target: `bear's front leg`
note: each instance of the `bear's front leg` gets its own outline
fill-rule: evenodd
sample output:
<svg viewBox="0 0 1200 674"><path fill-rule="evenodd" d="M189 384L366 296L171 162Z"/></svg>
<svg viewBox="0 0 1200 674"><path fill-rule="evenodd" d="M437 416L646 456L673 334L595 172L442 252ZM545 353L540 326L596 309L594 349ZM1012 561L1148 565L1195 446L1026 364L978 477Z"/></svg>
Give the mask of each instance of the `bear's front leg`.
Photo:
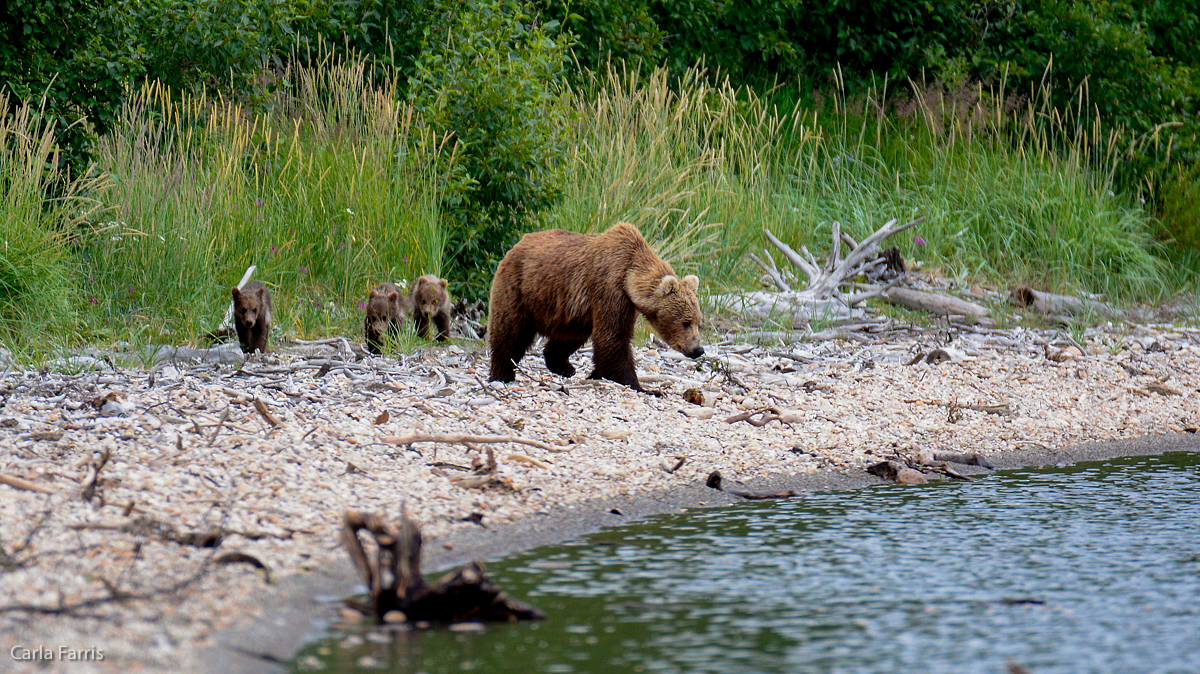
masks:
<svg viewBox="0 0 1200 674"><path fill-rule="evenodd" d="M251 340L250 353L260 352L264 354L267 352L267 346L269 333L265 325L260 322L253 327L250 332Z"/></svg>
<svg viewBox="0 0 1200 674"><path fill-rule="evenodd" d="M569 357L582 346L585 340L565 340L551 339L546 343L543 354L546 365L551 372L567 378L571 377L576 373L576 369L569 363Z"/></svg>
<svg viewBox="0 0 1200 674"><path fill-rule="evenodd" d="M416 334L421 339L426 341L429 337L429 318L423 313L417 312L414 316Z"/></svg>
<svg viewBox="0 0 1200 674"><path fill-rule="evenodd" d="M252 353L251 337L249 328L247 328L242 322L235 322L235 327L241 349L246 354Z"/></svg>
<svg viewBox="0 0 1200 674"><path fill-rule="evenodd" d="M593 348L595 369L589 378L596 379L602 378L626 385L637 391L643 391L637 378L635 364L631 345L628 339L621 340L603 339L598 340L593 335Z"/></svg>
<svg viewBox="0 0 1200 674"><path fill-rule="evenodd" d="M449 313L440 311L432 317L437 331L437 341L444 342L448 339L450 324L450 318Z"/></svg>

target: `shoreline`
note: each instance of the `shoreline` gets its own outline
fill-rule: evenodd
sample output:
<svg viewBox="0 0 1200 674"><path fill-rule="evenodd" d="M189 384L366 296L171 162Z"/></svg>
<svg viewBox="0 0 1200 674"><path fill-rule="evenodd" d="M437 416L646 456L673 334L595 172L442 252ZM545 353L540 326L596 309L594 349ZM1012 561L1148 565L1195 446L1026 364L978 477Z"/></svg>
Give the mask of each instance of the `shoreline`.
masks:
<svg viewBox="0 0 1200 674"><path fill-rule="evenodd" d="M332 597L347 597L361 590L361 582L347 557L310 575L288 577L276 590L265 593L263 610L273 617L269 625L260 620L247 620L213 637L214 644L200 653L201 671L216 674L263 674L280 671L281 662L289 662L323 626L335 622L342 603ZM487 561L565 541L660 514L725 506L744 501L738 497L700 485L677 487L656 496L646 495L583 503L562 514L542 515L492 528L458 531L436 545L423 547L423 565L425 574L440 574L474 560ZM1157 455L1172 452L1200 452L1200 434L1173 433L1107 441L1086 442L1056 450L1022 450L1003 456L993 472L973 466L958 466L961 473L976 476L1002 471L1109 460L1123 457ZM748 489L776 490L789 489L806 492L851 490L894 484L863 471L854 473L833 470L802 476L778 476L745 484ZM611 514L612 507L621 510L621 515ZM951 479L945 477L930 484Z"/></svg>
<svg viewBox="0 0 1200 674"><path fill-rule="evenodd" d="M389 358L355 359L343 343L301 345L235 366L197 360L76 374L16 372L0 382L0 474L27 480L36 491L0 486L0 544L15 563L0 575L0 607L27 606L37 610L0 610L0 657L15 644L105 648L104 661L79 663L70 671L267 671L279 667L359 583L337 538L342 514L349 509L377 512L394 522L403 508L423 528L426 572L532 548L657 513L731 503L737 498L703 486L709 471L720 470L730 488L819 490L857 488L883 482L864 470L873 463L926 450L971 450L985 455L1000 469L1199 448L1200 400L1200 329L1142 326L1090 331L1086 355L1056 360L1057 335L1021 328L958 333L948 360L916 361L914 354L948 346L938 332L917 331L867 344L816 342L775 347L723 341L700 363L648 346L636 347L640 378L660 395L637 394L620 385L550 375L537 357L526 359L516 386L485 385L486 356L455 344ZM535 444L396 441L415 436L521 437ZM80 499L80 487L98 450L111 453L91 500ZM211 565L217 553L248 554L272 570L276 585L249 564ZM770 408L788 416L759 426L737 420ZM221 531L216 549L188 544L195 533ZM16 671L34 671L38 663L13 662Z"/></svg>

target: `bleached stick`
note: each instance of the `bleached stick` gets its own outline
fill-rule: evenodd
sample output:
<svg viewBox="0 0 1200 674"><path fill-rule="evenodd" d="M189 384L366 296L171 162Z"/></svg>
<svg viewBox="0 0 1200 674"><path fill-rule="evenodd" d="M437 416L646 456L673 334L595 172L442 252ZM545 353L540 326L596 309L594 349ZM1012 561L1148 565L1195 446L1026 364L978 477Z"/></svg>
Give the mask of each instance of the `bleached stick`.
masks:
<svg viewBox="0 0 1200 674"><path fill-rule="evenodd" d="M412 432L405 435L382 437L381 441L389 444L402 445L408 445L419 442L434 442L460 444L471 443L504 443L508 442L529 445L555 453L568 451L564 449L560 449L539 441L513 436L482 436L462 434L432 434L416 432Z"/></svg>
<svg viewBox="0 0 1200 674"><path fill-rule="evenodd" d="M234 304L231 300L222 322L218 328L218 330L229 328L232 324L234 308ZM251 265L246 271L237 286L239 290L243 288L247 282L251 279L256 269L256 265Z"/></svg>

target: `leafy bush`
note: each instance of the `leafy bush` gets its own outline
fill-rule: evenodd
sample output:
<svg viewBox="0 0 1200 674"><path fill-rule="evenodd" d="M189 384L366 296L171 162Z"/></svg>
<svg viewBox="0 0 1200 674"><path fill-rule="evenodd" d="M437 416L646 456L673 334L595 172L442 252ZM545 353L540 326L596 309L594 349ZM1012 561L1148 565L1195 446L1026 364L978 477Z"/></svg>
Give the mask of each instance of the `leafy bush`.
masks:
<svg viewBox="0 0 1200 674"><path fill-rule="evenodd" d="M78 168L85 167L84 154L91 129L103 133L113 122L116 109L124 97L124 86L144 73L143 56L135 33L117 3L107 0L9 0L0 6L0 88L12 94L3 112L13 114L24 101L37 101L36 114L52 122L65 151L60 157ZM78 123L82 117L88 117L92 128Z"/></svg>
<svg viewBox="0 0 1200 674"><path fill-rule="evenodd" d="M1164 183L1159 196L1160 206L1158 215L1163 225L1165 239L1179 248L1200 251L1200 163L1189 166L1176 166Z"/></svg>
<svg viewBox="0 0 1200 674"><path fill-rule="evenodd" d="M666 53L665 41L666 35L656 22L647 0L624 2L620 0L584 0L568 3L551 0L537 0L535 4L546 20L558 21L577 38L573 51L575 59L584 69L601 70L611 64L624 64L634 70L643 64L650 66L659 63Z"/></svg>
<svg viewBox="0 0 1200 674"><path fill-rule="evenodd" d="M496 262L561 194L561 158L567 150L566 126L567 110L558 83L566 67L570 37L554 31L558 26L537 24L530 6L514 0L479 0L466 8L449 1L431 25L411 86L410 97L426 122L438 130L454 133L459 162L473 183L471 191L446 207L454 224L447 243L448 273L467 282L468 296L485 297Z"/></svg>

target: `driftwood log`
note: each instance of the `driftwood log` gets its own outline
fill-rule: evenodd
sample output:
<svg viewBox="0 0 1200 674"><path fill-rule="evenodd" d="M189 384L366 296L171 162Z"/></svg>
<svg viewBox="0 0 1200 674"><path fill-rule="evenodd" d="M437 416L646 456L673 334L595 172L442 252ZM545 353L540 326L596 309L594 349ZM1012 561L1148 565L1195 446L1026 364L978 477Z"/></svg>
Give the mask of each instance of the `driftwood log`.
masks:
<svg viewBox="0 0 1200 674"><path fill-rule="evenodd" d="M731 494L749 500L783 499L801 496L801 494L793 490L771 491L748 491L744 490L728 489L723 486L723 480L719 471L714 470L708 476L706 480L706 486L713 489Z"/></svg>
<svg viewBox="0 0 1200 674"><path fill-rule="evenodd" d="M348 605L383 622L386 615L393 623L401 613L404 620L449 622L538 620L546 618L540 610L515 600L493 586L481 562L473 561L430 585L420 573L422 537L419 526L405 515L397 527L374 513L347 511L343 519L341 541L370 591L368 601L347 600ZM370 558L364 549L358 533L365 530L373 537L377 546L375 558Z"/></svg>
<svg viewBox="0 0 1200 674"><path fill-rule="evenodd" d="M1090 314L1105 316L1114 316L1117 312L1113 307L1105 303L1072 296L1059 295L1035 290L1027 286L1018 286L1010 293L1009 302L1016 306L1030 309L1040 314L1054 316Z"/></svg>
<svg viewBox="0 0 1200 674"><path fill-rule="evenodd" d="M879 297L890 303L910 309L923 311L942 316L965 316L980 317L985 316L989 313L988 309L980 305L944 294L892 287L881 291Z"/></svg>
<svg viewBox="0 0 1200 674"><path fill-rule="evenodd" d="M995 467L987 458L976 452L950 452L922 450L913 455L902 455L897 451L897 460L883 460L866 468L868 472L881 478L903 484L924 484L927 480L925 473L929 472L942 474L952 478L967 481L975 481L972 477L962 474L950 467L947 463L957 463L982 467L993 471Z"/></svg>

